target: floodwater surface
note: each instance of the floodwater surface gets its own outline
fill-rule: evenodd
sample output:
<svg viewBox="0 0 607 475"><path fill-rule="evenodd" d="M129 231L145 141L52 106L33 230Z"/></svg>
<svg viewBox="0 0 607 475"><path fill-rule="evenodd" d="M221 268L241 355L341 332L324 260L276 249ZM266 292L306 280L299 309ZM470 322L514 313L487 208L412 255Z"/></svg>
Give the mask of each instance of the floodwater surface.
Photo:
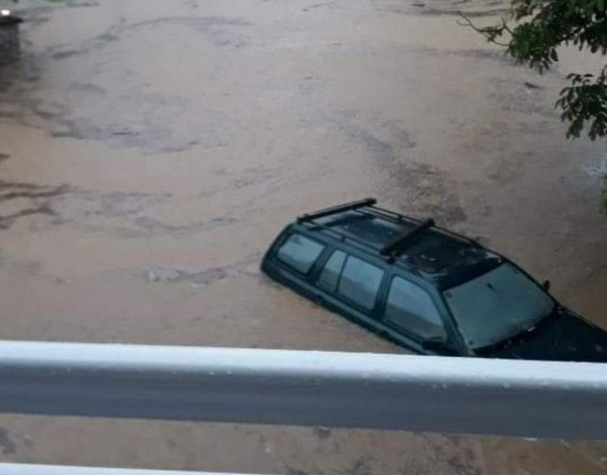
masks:
<svg viewBox="0 0 607 475"><path fill-rule="evenodd" d="M543 77L515 65L471 30L458 25L458 8L480 23L497 20L505 5L497 0L289 0L74 0L61 3L33 2L23 11L21 61L0 67L0 329L2 339L57 340L377 352L403 351L269 281L257 270L264 251L286 222L305 211L371 195L386 207L419 217L434 217L440 225L469 234L514 259L539 279L551 279L555 296L606 328L607 219L598 213L601 175L607 168L607 147L602 143L568 142L553 104L569 70L578 66L576 56ZM0 420L0 452L6 461L295 474L347 473L352 474L604 474L607 470L607 448L599 443L575 443L370 431L2 416Z"/></svg>

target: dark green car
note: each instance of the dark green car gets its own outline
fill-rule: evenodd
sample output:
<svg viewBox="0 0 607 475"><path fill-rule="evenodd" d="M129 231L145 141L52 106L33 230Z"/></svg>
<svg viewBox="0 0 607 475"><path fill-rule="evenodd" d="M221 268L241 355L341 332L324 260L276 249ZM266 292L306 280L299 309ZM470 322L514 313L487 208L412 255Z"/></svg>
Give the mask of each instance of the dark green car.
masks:
<svg viewBox="0 0 607 475"><path fill-rule="evenodd" d="M436 227L432 220L421 221L377 207L374 199L370 198L301 216L281 233L264 257L262 269L268 276L320 304L414 352L422 354L472 356L547 360L607 362L607 332L562 306L547 292L549 284L540 285L523 270L503 256L466 237Z"/></svg>

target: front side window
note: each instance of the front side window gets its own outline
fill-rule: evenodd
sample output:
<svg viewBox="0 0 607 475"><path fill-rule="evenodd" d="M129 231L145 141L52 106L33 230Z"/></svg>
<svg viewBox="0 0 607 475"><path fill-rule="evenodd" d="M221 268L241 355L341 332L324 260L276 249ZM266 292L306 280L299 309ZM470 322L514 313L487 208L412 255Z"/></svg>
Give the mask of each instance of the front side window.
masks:
<svg viewBox="0 0 607 475"><path fill-rule="evenodd" d="M555 304L551 297L530 279L511 264L505 263L481 276L444 292L445 299L470 349L477 349L493 345L513 337L532 327L554 311Z"/></svg>
<svg viewBox="0 0 607 475"><path fill-rule="evenodd" d="M425 290L410 282L400 277L394 277L388 295L385 317L388 322L424 340L435 338L447 339L447 334L441 316L433 300Z"/></svg>
<svg viewBox="0 0 607 475"><path fill-rule="evenodd" d="M376 266L350 255L346 261L340 281L339 280L338 294L358 305L368 310L372 310L374 308L377 295L385 272L380 268Z"/></svg>
<svg viewBox="0 0 607 475"><path fill-rule="evenodd" d="M277 258L282 262L302 273L307 274L310 270L324 249L324 245L316 241L307 238L299 234L291 234L280 247L277 252Z"/></svg>

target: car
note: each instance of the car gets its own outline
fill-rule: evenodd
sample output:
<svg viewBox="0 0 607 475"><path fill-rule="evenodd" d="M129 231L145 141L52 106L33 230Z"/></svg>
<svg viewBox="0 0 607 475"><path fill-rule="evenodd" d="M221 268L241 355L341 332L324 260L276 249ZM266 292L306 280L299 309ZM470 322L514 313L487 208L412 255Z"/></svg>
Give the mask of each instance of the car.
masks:
<svg viewBox="0 0 607 475"><path fill-rule="evenodd" d="M432 219L419 220L378 207L376 199L369 198L302 215L284 229L270 246L262 261L261 270L271 278L319 304L367 328L412 352L427 355L566 361L607 362L607 332L559 303L549 293L549 281L541 285L512 261L472 239L436 226Z"/></svg>

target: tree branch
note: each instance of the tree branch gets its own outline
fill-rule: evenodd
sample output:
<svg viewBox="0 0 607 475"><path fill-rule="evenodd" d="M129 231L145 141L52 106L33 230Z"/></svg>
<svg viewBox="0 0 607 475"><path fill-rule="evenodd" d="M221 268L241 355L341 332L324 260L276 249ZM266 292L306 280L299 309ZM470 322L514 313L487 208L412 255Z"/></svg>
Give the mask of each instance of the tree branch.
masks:
<svg viewBox="0 0 607 475"><path fill-rule="evenodd" d="M480 28L475 25L468 17L466 17L462 11L458 11L458 14L466 21L463 23L458 21L456 22L461 26L469 27L486 37L488 41L502 47L507 47L510 45L496 41L487 31L486 28Z"/></svg>

